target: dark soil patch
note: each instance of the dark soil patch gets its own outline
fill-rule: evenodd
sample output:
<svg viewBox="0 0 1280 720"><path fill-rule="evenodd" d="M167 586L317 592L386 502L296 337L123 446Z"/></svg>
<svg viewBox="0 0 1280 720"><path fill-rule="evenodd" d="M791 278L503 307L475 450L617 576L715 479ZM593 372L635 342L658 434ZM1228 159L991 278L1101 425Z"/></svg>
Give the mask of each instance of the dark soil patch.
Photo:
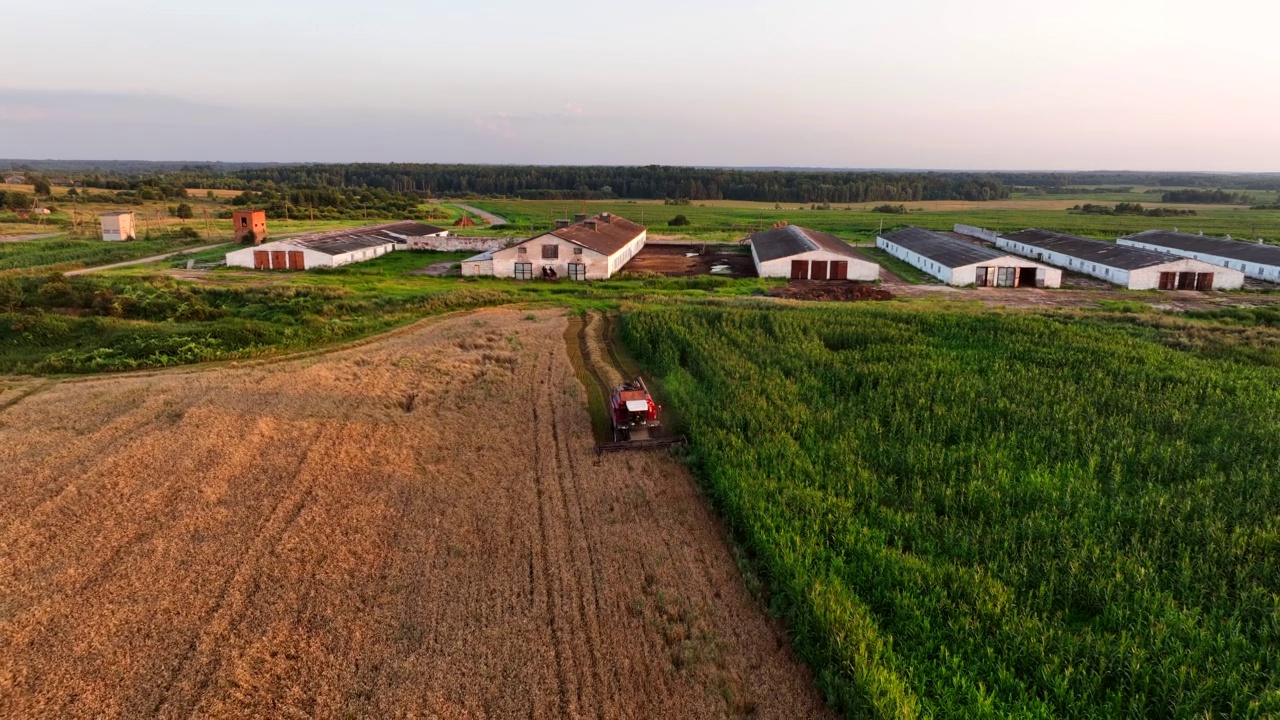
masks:
<svg viewBox="0 0 1280 720"><path fill-rule="evenodd" d="M757 275L748 246L732 244L680 243L656 243L650 242L624 266L623 272L652 272L671 277L686 277L713 274L736 278L753 278ZM713 267L726 266L725 271L712 273Z"/></svg>
<svg viewBox="0 0 1280 720"><path fill-rule="evenodd" d="M786 285L773 288L770 293L776 297L798 300L839 301L876 301L891 300L895 297L892 292L874 284L845 281L821 281L804 280L791 282Z"/></svg>

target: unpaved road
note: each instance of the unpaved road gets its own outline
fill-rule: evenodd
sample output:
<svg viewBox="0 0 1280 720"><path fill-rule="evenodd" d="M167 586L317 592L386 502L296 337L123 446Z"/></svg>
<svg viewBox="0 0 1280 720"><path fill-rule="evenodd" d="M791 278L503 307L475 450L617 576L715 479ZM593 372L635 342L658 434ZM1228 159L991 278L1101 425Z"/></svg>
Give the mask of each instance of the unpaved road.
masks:
<svg viewBox="0 0 1280 720"><path fill-rule="evenodd" d="M138 259L68 271L62 273L67 276L73 276L97 272L111 269L155 262L177 256L196 253L228 244L223 242L198 247L190 248L168 253Z"/></svg>
<svg viewBox="0 0 1280 720"><path fill-rule="evenodd" d="M0 379L0 634L0 714L16 717L484 717L827 717L807 671L793 659L784 635L749 596L719 526L683 467L662 453L595 456L583 389L568 363L563 311L493 310L439 320L352 349L274 363L57 382Z"/></svg>
<svg viewBox="0 0 1280 720"><path fill-rule="evenodd" d="M15 236L4 236L0 237L0 243L17 242L53 238L65 234L62 232L56 232L52 233L19 235Z"/></svg>
<svg viewBox="0 0 1280 720"><path fill-rule="evenodd" d="M466 204L451 203L456 207L479 216L483 218L489 225L503 225L508 223L507 219L497 215Z"/></svg>

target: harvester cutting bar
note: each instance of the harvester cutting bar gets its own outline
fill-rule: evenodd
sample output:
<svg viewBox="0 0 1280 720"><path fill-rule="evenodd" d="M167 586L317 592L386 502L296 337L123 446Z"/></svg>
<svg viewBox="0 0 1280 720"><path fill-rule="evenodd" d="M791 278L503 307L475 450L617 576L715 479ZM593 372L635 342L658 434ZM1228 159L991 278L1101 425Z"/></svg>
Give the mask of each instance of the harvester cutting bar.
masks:
<svg viewBox="0 0 1280 720"><path fill-rule="evenodd" d="M688 442L684 435L676 437L614 442L597 444L596 449L598 454L617 451L641 449L653 449L685 444Z"/></svg>

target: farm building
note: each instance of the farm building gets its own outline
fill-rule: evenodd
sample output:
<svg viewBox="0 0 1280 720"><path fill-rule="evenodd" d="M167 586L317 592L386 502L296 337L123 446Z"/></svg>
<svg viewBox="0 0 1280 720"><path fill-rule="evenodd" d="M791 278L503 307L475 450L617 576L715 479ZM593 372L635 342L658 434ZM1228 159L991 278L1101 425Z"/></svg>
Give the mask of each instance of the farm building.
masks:
<svg viewBox="0 0 1280 720"><path fill-rule="evenodd" d="M493 252L484 252L461 261L461 273L463 277L471 277L490 276L494 275L493 264Z"/></svg>
<svg viewBox="0 0 1280 720"><path fill-rule="evenodd" d="M784 226L757 233L748 237L754 263L759 276L795 279L876 281L879 277L880 267L859 255L846 243L836 236L792 225Z"/></svg>
<svg viewBox="0 0 1280 720"><path fill-rule="evenodd" d="M433 227L410 221L350 229L278 241L233 251L226 255L226 264L231 267L284 270L307 270L320 267L338 267L371 259L407 246L410 239Z"/></svg>
<svg viewBox="0 0 1280 720"><path fill-rule="evenodd" d="M1057 288L1061 286L1062 271L1019 257L1004 254L988 247L969 242L947 234L909 226L877 238L877 247L953 286Z"/></svg>
<svg viewBox="0 0 1280 720"><path fill-rule="evenodd" d="M1134 290L1166 289L1211 290L1237 289L1243 286L1244 276L1240 272L1197 260L1179 257L1151 250L1038 229L1029 229L1021 232L999 236L995 242L999 248L1055 266L1089 275Z"/></svg>
<svg viewBox="0 0 1280 720"><path fill-rule="evenodd" d="M135 229L135 219L133 211L122 211L100 215L99 218L102 230L102 240L107 241L122 241L136 238Z"/></svg>
<svg viewBox="0 0 1280 720"><path fill-rule="evenodd" d="M234 210L232 215L233 233L234 242L241 243L252 234L254 244L261 244L268 236L265 210Z"/></svg>
<svg viewBox="0 0 1280 720"><path fill-rule="evenodd" d="M521 279L565 277L574 280L607 279L624 266L646 244L647 228L615 215L602 213L573 223L559 219L554 230L510 247L492 252L492 271L495 276Z"/></svg>
<svg viewBox="0 0 1280 720"><path fill-rule="evenodd" d="M7 184L25 184L26 180L24 176L20 175L9 175L4 178L4 182Z"/></svg>
<svg viewBox="0 0 1280 720"><path fill-rule="evenodd" d="M1246 277L1280 283L1280 246L1234 240L1229 238L1219 238L1172 231L1152 230L1120 238L1117 242L1122 245L1148 249L1203 261L1241 272Z"/></svg>
<svg viewBox="0 0 1280 720"><path fill-rule="evenodd" d="M51 215L52 213L51 209L40 207L31 209L31 214L38 215Z"/></svg>

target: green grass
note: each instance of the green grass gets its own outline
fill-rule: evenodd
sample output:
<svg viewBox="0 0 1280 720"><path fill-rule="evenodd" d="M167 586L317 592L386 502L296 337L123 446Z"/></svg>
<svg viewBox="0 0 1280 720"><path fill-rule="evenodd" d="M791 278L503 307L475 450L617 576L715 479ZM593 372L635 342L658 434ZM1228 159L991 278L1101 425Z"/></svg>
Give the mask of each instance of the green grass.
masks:
<svg viewBox="0 0 1280 720"><path fill-rule="evenodd" d="M851 717L1275 717L1280 711L1280 531L1275 510L1280 506L1280 363L1249 364L1171 348L1174 337L1153 317L1150 327L1116 320L1130 315L1048 315L937 311L895 304L799 309L639 308L625 315L624 335L633 353L660 377L692 440L692 462L709 494L770 585L773 605L831 701ZM1235 313L1232 318L1257 330L1273 318Z"/></svg>
<svg viewBox="0 0 1280 720"><path fill-rule="evenodd" d="M858 251L874 262L880 265L887 270L897 275L905 281L912 284L940 284L939 280L931 275L891 255L878 247L859 247Z"/></svg>
<svg viewBox="0 0 1280 720"><path fill-rule="evenodd" d="M19 242L0 243L0 272L8 270L62 270L115 263L207 244L209 240L193 239L169 239L145 241L115 242L106 242L99 240L76 240L63 237Z"/></svg>

